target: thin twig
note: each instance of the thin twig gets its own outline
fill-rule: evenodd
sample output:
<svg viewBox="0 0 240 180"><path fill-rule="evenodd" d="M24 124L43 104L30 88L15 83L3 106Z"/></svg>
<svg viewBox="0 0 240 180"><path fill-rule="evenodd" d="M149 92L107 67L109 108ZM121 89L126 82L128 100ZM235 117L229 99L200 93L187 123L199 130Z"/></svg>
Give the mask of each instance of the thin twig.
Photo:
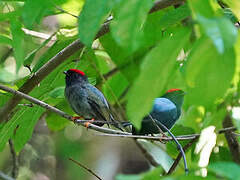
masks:
<svg viewBox="0 0 240 180"><path fill-rule="evenodd" d="M229 131L224 134L227 141L232 158L235 163L240 164L240 148L237 138ZM222 123L222 124L224 128L228 128L234 125L233 124L233 123L231 118L229 114L227 114L224 119Z"/></svg>
<svg viewBox="0 0 240 180"><path fill-rule="evenodd" d="M30 35L34 37L40 38L42 39L46 39L46 40L50 38L51 38L50 41L56 41L57 39L56 35L55 34L57 33L55 33L52 35L51 35L44 33L31 30L24 28L22 28L22 30L25 34Z"/></svg>
<svg viewBox="0 0 240 180"><path fill-rule="evenodd" d="M83 43L80 42L80 40L76 40L62 50L52 58L45 64L29 79L20 87L19 91L23 92L23 93L27 94L33 90L40 82L54 70L62 63L68 58L76 52L84 47ZM5 105L0 111L0 118L1 116L0 122L7 120L9 115L13 109L17 106L17 104L21 101L22 97L17 96L13 96ZM174 5L180 2L182 2L182 0L162 0L155 2L153 8L151 9L149 13L151 13L167 7L170 6ZM109 32L109 22L103 24L96 36L96 38L98 38Z"/></svg>
<svg viewBox="0 0 240 180"><path fill-rule="evenodd" d="M9 143L10 150L12 157L12 177L15 178L17 177L18 171L18 166L17 157L13 144L11 139L10 138Z"/></svg>
<svg viewBox="0 0 240 180"><path fill-rule="evenodd" d="M180 152L175 160L173 164L167 173L167 175L171 174L176 168L181 159L182 155L182 153ZM193 139L183 147L183 150L186 152L187 149L192 146L192 144L199 138L197 136Z"/></svg>
<svg viewBox="0 0 240 180"><path fill-rule="evenodd" d="M7 175L0 171L0 179L7 180L17 180Z"/></svg>
<svg viewBox="0 0 240 180"><path fill-rule="evenodd" d="M102 180L102 178L101 178L94 172L90 169L84 165L77 161L72 159L73 158L69 158L69 160L71 160L73 162L87 171L97 178L97 179Z"/></svg>
<svg viewBox="0 0 240 180"><path fill-rule="evenodd" d="M0 89L4 90L5 91L13 94L17 97L20 97L25 99L46 109L52 112L56 113L64 118L69 119L67 120L73 121L73 117L62 111L46 103L28 95L13 89L6 86L0 84ZM100 127L90 123L89 125L88 123L88 128L97 131L110 134L119 134L130 135L131 133L124 132L111 129ZM74 120L74 122L83 126L85 126L85 122L82 121L84 120ZM87 121L89 121L88 119Z"/></svg>
<svg viewBox="0 0 240 180"><path fill-rule="evenodd" d="M138 139L142 139L154 141L165 141L163 142L173 141L173 138L172 137L156 136L137 135L133 135L129 133L128 135L122 134L113 134L107 133L109 134L96 134L97 136L101 136L116 137L127 138ZM176 136L176 138L178 141L182 141L194 139L197 137L199 137L199 135L194 134L192 135L180 136Z"/></svg>
<svg viewBox="0 0 240 180"><path fill-rule="evenodd" d="M185 173L188 174L188 170L189 172L187 165L187 163L184 151L181 145L176 138L171 132L168 128L159 121L158 122L155 118L154 120L150 114L149 116L153 122L154 124L155 122L155 126L158 127L160 133L162 133L162 131L158 125L158 124L166 131L167 131L177 145L178 148L182 155L184 161Z"/></svg>
<svg viewBox="0 0 240 180"><path fill-rule="evenodd" d="M65 10L60 7L55 5L55 8L62 12L67 14L76 18L78 18L78 16L71 13Z"/></svg>

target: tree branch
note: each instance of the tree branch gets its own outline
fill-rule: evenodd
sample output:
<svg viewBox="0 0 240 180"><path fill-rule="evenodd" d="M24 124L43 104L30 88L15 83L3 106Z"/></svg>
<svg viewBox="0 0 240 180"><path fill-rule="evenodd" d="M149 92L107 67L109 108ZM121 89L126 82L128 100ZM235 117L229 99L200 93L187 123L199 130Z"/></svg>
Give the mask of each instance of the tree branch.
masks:
<svg viewBox="0 0 240 180"><path fill-rule="evenodd" d="M29 79L19 88L19 92L20 91L26 94L27 94L33 90L43 79L55 69L68 58L76 52L84 47L83 43L80 42L80 40L76 40L68 46L62 50L52 58L45 64ZM0 122L4 122L3 121L8 119L8 117L11 112L17 105L22 99L22 97L18 96L13 96L5 105L4 107L0 109L0 118L1 116ZM162 0L155 2L154 7L150 10L149 14L154 12L172 5L175 5L179 3L183 2L183 0ZM109 22L105 22L102 26L96 36L96 38L98 38L109 32Z"/></svg>
<svg viewBox="0 0 240 180"><path fill-rule="evenodd" d="M97 178L97 179L102 180L102 178L101 178L94 172L90 169L84 165L75 160L74 160L71 158L68 159L71 160L73 162L87 171Z"/></svg>
<svg viewBox="0 0 240 180"><path fill-rule="evenodd" d="M239 164L240 164L240 149L238 141L235 136L235 135L230 132L226 132L225 135L225 137L227 141L232 157L233 161ZM228 128L234 125L233 124L231 117L230 117L228 113L222 123L224 128Z"/></svg>
<svg viewBox="0 0 240 180"><path fill-rule="evenodd" d="M12 177L15 178L17 177L18 171L18 166L17 157L13 144L12 140L10 138L9 143L9 145L12 157Z"/></svg>

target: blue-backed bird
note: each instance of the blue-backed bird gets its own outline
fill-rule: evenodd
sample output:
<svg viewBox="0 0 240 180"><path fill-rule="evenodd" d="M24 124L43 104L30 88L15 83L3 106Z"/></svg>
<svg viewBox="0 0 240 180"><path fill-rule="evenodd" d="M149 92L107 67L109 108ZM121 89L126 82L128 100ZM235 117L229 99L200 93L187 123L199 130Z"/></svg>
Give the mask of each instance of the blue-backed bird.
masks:
<svg viewBox="0 0 240 180"><path fill-rule="evenodd" d="M185 92L179 89L170 89L161 97L155 99L153 105L152 109L150 113L144 117L141 123L141 129L137 130L133 125L132 129L132 133L136 135L156 134L160 133L159 128L164 132L166 132L166 131L158 122L162 123L162 124L170 130L179 118L181 114L181 108L183 103ZM123 126L127 126L131 124L132 123L124 123ZM153 122L153 119L157 120L155 121L156 123Z"/></svg>
<svg viewBox="0 0 240 180"><path fill-rule="evenodd" d="M65 80L66 84L65 91L65 96L71 107L74 111L74 112L80 116L76 118L82 117L87 120L93 120L93 124L100 126L102 126L106 123L98 122L94 122L94 120L112 122L114 126L120 129L119 123L115 121L109 107L109 105L107 101L101 91L99 90L94 86L90 84L87 77L84 72L81 71L77 69L70 69L66 71L64 71L65 76L66 74Z"/></svg>

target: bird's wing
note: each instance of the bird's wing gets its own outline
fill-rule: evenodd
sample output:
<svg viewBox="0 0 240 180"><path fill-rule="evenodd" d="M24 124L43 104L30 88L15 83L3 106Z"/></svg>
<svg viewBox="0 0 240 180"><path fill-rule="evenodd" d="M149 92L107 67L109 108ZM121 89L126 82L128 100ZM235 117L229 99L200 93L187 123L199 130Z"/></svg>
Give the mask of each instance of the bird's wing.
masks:
<svg viewBox="0 0 240 180"><path fill-rule="evenodd" d="M110 111L109 106L105 98L101 92L95 87L91 85L89 88L87 88L88 97L87 98L89 104L94 111L96 116L104 120L110 120Z"/></svg>

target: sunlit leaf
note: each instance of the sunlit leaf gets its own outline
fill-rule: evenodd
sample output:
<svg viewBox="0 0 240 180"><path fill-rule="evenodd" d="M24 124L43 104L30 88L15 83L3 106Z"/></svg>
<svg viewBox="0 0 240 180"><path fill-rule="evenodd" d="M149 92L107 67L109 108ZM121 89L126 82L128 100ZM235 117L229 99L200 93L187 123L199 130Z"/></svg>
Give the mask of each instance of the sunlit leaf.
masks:
<svg viewBox="0 0 240 180"><path fill-rule="evenodd" d="M80 39L85 45L90 46L95 36L99 29L101 24L103 23L111 9L114 4L114 1L116 0L103 0L99 1L91 0L86 0L86 1L79 17L78 27L79 33L79 37Z"/></svg>
<svg viewBox="0 0 240 180"><path fill-rule="evenodd" d="M2 35L0 35L0 44L3 44L12 45L12 41L9 37Z"/></svg>
<svg viewBox="0 0 240 180"><path fill-rule="evenodd" d="M12 46L14 51L14 55L16 62L16 69L17 73L22 64L24 60L24 54L25 54L22 47L23 47L24 41L23 42L24 35L23 31L21 29L22 26L20 22L16 20L12 20L11 23L11 27L10 25L12 36Z"/></svg>
<svg viewBox="0 0 240 180"><path fill-rule="evenodd" d="M239 175L240 170L240 166L237 164L233 162L215 162L217 163L213 163L208 166L208 169L214 172L218 175L232 180L239 179L240 179L240 173Z"/></svg>
<svg viewBox="0 0 240 180"><path fill-rule="evenodd" d="M141 119L150 111L152 104L153 99L158 96L166 90L166 86L168 81L172 74L176 71L177 63L176 59L180 51L188 40L190 34L188 29L179 29L178 32L171 37L167 37L161 41L158 45L149 52L145 58L141 66L141 72L129 93L129 97L127 107L127 113L131 121L135 126L139 128L141 123Z"/></svg>
<svg viewBox="0 0 240 180"><path fill-rule="evenodd" d="M234 13L240 22L240 11L239 13L240 5L240 1L238 0L223 0L223 2L227 4L231 9Z"/></svg>
<svg viewBox="0 0 240 180"><path fill-rule="evenodd" d="M136 50L141 42L141 32L142 34L141 28L147 16L148 11L149 11L152 6L152 1L146 0L130 0L126 1L121 1L117 8L114 11L114 20L112 21L110 26L112 35L116 41L121 47L125 47L128 51L132 52Z"/></svg>
<svg viewBox="0 0 240 180"><path fill-rule="evenodd" d="M26 2L24 4L23 11L22 15L24 23L26 26L26 27L31 29L34 23L39 23L42 18L48 9L49 7L50 9L53 5L53 4L46 0L41 0L41 2L40 2L36 0L26 0Z"/></svg>
<svg viewBox="0 0 240 180"><path fill-rule="evenodd" d="M45 110L41 107L37 106L33 107L27 107L26 111L22 114L20 116L21 121L19 121L18 126L13 137L14 143L14 147L16 151L16 152L20 152L21 150L28 141L32 136L32 135L35 125L40 117L42 113Z"/></svg>
<svg viewBox="0 0 240 180"><path fill-rule="evenodd" d="M223 53L225 49L227 49L233 47L233 46L236 41L237 34L237 30L235 26L226 18L222 17L223 18L204 18L206 17L199 15L201 14L197 14L197 18L202 27L209 38L211 38L214 44L217 48L217 50L221 53Z"/></svg>
<svg viewBox="0 0 240 180"><path fill-rule="evenodd" d="M223 55L219 54L214 46L209 39L203 38L198 40L194 46L191 52L187 61L186 72L186 79L189 87L187 91L188 93L184 101L189 105L202 105L209 109L213 108L216 103L216 101L223 97L226 91L229 87L235 71L235 66L236 62L235 58L235 54L232 48L227 50Z"/></svg>

